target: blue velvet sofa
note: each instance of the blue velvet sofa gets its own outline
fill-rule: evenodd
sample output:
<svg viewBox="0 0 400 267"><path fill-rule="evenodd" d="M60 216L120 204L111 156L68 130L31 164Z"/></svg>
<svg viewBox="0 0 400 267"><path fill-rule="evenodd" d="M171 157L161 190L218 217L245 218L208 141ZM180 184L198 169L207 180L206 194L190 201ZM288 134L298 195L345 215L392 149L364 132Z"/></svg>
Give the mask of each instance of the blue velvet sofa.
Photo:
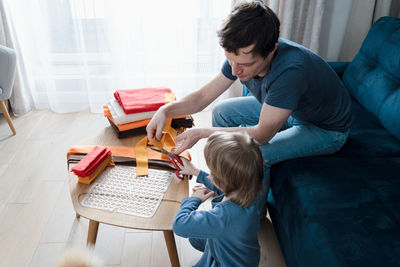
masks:
<svg viewBox="0 0 400 267"><path fill-rule="evenodd" d="M290 160L274 165L271 170L271 185L268 200L268 208L272 222L288 266L400 266L400 18L383 17L372 26L358 53L352 62L342 63L338 62L330 64L341 78L352 97L353 121L348 141L340 151L331 155Z"/></svg>

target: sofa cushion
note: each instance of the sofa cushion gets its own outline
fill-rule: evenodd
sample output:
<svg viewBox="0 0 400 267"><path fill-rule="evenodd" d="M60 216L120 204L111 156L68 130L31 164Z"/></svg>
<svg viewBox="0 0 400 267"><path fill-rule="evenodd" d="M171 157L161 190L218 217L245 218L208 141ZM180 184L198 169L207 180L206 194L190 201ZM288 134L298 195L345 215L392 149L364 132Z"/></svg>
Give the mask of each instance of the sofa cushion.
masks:
<svg viewBox="0 0 400 267"><path fill-rule="evenodd" d="M381 126L380 122L360 105L357 101L353 99L352 106L353 119L348 139L344 146L337 152L331 155L327 155L327 157L372 157L376 156L383 157L400 157L400 141L394 137L391 133Z"/></svg>
<svg viewBox="0 0 400 267"><path fill-rule="evenodd" d="M367 110L393 135L400 140L400 36L400 18L388 17L382 17L372 26L358 53L344 73L342 79L346 87L354 98Z"/></svg>
<svg viewBox="0 0 400 267"><path fill-rule="evenodd" d="M287 161L273 166L271 170L271 189L268 200L268 209L287 262L288 266L389 266L400 265L400 195L400 158L334 158L312 157Z"/></svg>

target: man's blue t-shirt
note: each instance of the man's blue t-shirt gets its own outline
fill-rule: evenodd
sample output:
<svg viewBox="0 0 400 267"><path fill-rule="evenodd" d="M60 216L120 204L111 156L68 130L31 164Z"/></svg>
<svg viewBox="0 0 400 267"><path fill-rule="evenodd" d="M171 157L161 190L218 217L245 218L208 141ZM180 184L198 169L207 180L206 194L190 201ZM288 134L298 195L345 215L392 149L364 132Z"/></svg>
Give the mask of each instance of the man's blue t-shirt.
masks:
<svg viewBox="0 0 400 267"><path fill-rule="evenodd" d="M270 68L265 76L260 78L254 78L246 82L242 82L252 94L261 103L265 102L269 105L281 108L293 110L291 115L298 120L309 122L321 128L329 130L344 132L348 130L351 122L351 99L345 87L333 69L321 58L310 50L298 44L285 39L279 38L279 46L272 61ZM232 75L232 69L227 59L222 68L222 73L228 78L235 81L237 77Z"/></svg>

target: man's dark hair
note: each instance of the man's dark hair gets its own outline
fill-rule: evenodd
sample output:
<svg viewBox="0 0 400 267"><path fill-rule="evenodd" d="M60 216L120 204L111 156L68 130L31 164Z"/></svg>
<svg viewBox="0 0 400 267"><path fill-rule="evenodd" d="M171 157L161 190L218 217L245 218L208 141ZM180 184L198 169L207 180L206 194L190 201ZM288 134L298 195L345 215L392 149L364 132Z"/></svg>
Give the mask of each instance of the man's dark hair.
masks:
<svg viewBox="0 0 400 267"><path fill-rule="evenodd" d="M274 12L261 1L254 1L250 2L242 2L235 6L231 13L227 18L218 32L218 36L220 41L220 45L228 52L238 54L239 49L255 44L252 53L265 57L274 49L279 37L279 31L280 23L278 18Z"/></svg>

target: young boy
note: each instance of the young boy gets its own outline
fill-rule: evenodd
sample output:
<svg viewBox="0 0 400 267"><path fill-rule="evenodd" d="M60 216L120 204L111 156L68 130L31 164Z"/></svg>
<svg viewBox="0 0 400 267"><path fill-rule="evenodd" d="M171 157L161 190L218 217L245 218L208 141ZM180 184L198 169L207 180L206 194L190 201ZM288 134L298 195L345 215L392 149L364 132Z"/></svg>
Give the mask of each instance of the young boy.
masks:
<svg viewBox="0 0 400 267"><path fill-rule="evenodd" d="M261 192L263 175L263 160L259 147L247 133L217 132L210 136L204 150L205 159L210 171L210 175L198 169L188 161L184 161L181 173L198 176L196 182L201 183L206 187L195 186L192 196L182 200L181 207L174 220L173 230L177 235L188 238L193 247L204 252L200 260L195 266L258 266L260 258L260 250L257 235L260 224L260 216L259 212L265 198ZM197 210L200 204L215 193L218 195L212 199L212 210Z"/></svg>

